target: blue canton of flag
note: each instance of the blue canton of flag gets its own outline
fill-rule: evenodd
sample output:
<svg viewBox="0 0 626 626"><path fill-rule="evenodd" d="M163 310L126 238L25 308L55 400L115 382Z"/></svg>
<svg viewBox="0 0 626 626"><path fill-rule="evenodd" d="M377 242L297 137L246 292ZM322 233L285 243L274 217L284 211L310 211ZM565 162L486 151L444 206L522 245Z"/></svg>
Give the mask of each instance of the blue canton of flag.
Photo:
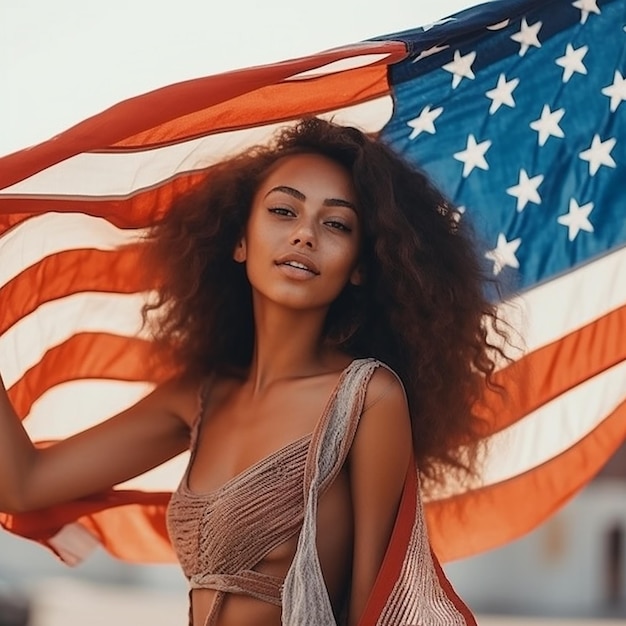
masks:
<svg viewBox="0 0 626 626"><path fill-rule="evenodd" d="M415 53L391 70L395 111L382 135L393 147L426 169L453 200L465 219L470 219L480 241L488 271L517 292L551 279L621 246L626 242L626 220L624 216L624 186L626 155L626 34L623 2L588 0L544 2L495 2L460 14L433 29L419 29L401 34Z"/></svg>

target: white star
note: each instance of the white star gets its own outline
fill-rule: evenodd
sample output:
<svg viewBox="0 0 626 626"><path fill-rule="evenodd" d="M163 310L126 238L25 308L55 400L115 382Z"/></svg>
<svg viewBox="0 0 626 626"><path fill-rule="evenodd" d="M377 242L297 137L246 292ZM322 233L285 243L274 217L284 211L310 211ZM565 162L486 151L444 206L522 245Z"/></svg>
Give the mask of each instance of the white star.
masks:
<svg viewBox="0 0 626 626"><path fill-rule="evenodd" d="M453 74L452 83L452 88L454 89L459 85L463 78L474 79L475 77L471 67L476 57L476 52L472 51L465 55L460 54L459 50L456 50L454 54L454 60L443 66L443 69Z"/></svg>
<svg viewBox="0 0 626 626"><path fill-rule="evenodd" d="M582 229L587 232L594 232L594 228L588 218L594 207L593 201L581 206L580 207L574 198L570 198L569 212L558 217L557 222L562 225L567 226L568 230L568 238L571 243Z"/></svg>
<svg viewBox="0 0 626 626"><path fill-rule="evenodd" d="M597 0L577 0L571 4L572 6L579 9L581 12L581 16L580 23L585 24L590 13L594 13L599 15L601 12L597 5Z"/></svg>
<svg viewBox="0 0 626 626"><path fill-rule="evenodd" d="M591 176L595 175L599 168L603 165L614 168L617 166L610 154L616 143L616 138L610 138L602 142L598 134L595 134L592 141L591 147L580 153L579 156L582 160L588 161L589 165L589 172Z"/></svg>
<svg viewBox="0 0 626 626"><path fill-rule="evenodd" d="M492 25L488 26L487 27L488 30L495 31L500 30L505 28L509 25L510 21L510 19L506 19L502 21Z"/></svg>
<svg viewBox="0 0 626 626"><path fill-rule="evenodd" d="M491 90L487 91L485 95L492 100L489 110L490 115L494 113L504 104L512 108L516 107L515 104L512 93L519 83L519 78L514 78L507 82L505 75L501 73L498 79L497 86Z"/></svg>
<svg viewBox="0 0 626 626"><path fill-rule="evenodd" d="M525 18L523 18L519 29L521 30L509 37L520 44L519 56L524 56L531 45L540 49L541 45L538 39L538 34L542 26L542 21L536 21L533 25L529 26Z"/></svg>
<svg viewBox="0 0 626 626"><path fill-rule="evenodd" d="M588 50L588 46L582 46L575 50L572 45L568 42L566 49L565 55L555 60L557 65L563 67L562 83L567 83L574 73L577 72L586 75L587 73L587 69L583 63L583 59Z"/></svg>
<svg viewBox="0 0 626 626"><path fill-rule="evenodd" d="M415 138L422 132L427 132L434 135L436 132L434 121L440 116L444 109L440 107L431 110L430 105L425 106L417 117L407 122L408 125L413 129L409 137L411 140Z"/></svg>
<svg viewBox="0 0 626 626"><path fill-rule="evenodd" d="M521 238L508 241L502 232L498 236L496 248L485 253L485 257L494 262L493 271L494 275L497 275L507 266L515 268L519 268L519 262L515 254L521 243Z"/></svg>
<svg viewBox="0 0 626 626"><path fill-rule="evenodd" d="M426 32L430 30L434 27L444 24L451 21L455 21L456 18L451 17L447 17L427 24L423 26L422 25L423 32Z"/></svg>
<svg viewBox="0 0 626 626"><path fill-rule="evenodd" d="M469 134L467 141L467 146L465 150L455 153L454 158L464 163L462 176L466 179L475 167L485 170L490 169L484 155L492 143L489 139L478 144L473 134Z"/></svg>
<svg viewBox="0 0 626 626"><path fill-rule="evenodd" d="M449 48L449 45L444 45L440 46L436 45L428 49L423 50L417 55L415 59L412 60L412 63L415 63L423 59L438 53Z"/></svg>
<svg viewBox="0 0 626 626"><path fill-rule="evenodd" d="M620 72L616 70L614 74L614 80L612 84L602 89L602 94L603 94L610 98L610 108L611 112L615 112L622 101L626 100L626 78L622 76Z"/></svg>
<svg viewBox="0 0 626 626"><path fill-rule="evenodd" d="M530 123L530 127L538 133L538 142L540 146L544 146L550 136L561 138L565 136L563 131L558 124L566 111L562 108L550 112L550 108L547 104L543 106L540 118Z"/></svg>
<svg viewBox="0 0 626 626"><path fill-rule="evenodd" d="M520 169L518 184L508 188L507 193L517 198L517 211L522 212L528 202L532 202L536 204L541 204L541 198L538 192L538 187L544 180L544 175L539 175L529 178L525 169Z"/></svg>

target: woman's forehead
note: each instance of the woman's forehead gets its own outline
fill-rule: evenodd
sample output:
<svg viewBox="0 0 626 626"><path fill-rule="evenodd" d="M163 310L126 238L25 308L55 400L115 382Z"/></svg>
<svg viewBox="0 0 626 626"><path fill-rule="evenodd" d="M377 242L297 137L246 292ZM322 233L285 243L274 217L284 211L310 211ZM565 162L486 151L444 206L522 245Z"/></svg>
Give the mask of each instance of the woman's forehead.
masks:
<svg viewBox="0 0 626 626"><path fill-rule="evenodd" d="M306 196L312 195L330 197L340 196L350 201L355 201L356 195L351 174L344 166L331 158L321 154L309 152L287 155L282 157L275 162L261 182L258 189L257 195L264 195L274 187L287 186L295 188Z"/></svg>

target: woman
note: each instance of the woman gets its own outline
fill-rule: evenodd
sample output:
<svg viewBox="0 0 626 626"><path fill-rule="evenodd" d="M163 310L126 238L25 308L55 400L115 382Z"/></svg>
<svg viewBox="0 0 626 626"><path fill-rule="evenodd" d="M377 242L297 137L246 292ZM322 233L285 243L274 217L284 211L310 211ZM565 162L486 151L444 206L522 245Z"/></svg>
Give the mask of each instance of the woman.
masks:
<svg viewBox="0 0 626 626"><path fill-rule="evenodd" d="M357 131L311 118L281 132L270 146L254 148L213 168L204 184L175 205L151 233L145 265L160 264L158 298L143 311L154 327L158 359L173 371L170 379L130 409L97 426L45 450L35 450L3 392L0 405L0 509L14 511L34 510L99 491L138 475L191 447L190 465L170 503L168 521L171 537L191 586L191 625L358 624L466 624L474 621L447 584L429 550L415 480L415 460L429 489L444 480L449 471L470 473L481 424L473 409L480 389L492 373L494 349L487 341L487 325L496 320L493 308L483 297L480 267L462 224L430 182L380 143ZM396 541L409 517L406 544ZM403 558L391 558L402 544Z"/></svg>

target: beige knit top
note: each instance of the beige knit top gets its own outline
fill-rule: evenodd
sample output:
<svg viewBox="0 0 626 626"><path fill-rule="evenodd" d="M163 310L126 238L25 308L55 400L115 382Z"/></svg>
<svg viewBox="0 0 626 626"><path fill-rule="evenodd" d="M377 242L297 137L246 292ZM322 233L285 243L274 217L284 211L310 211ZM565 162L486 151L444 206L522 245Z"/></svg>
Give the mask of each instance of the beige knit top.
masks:
<svg viewBox="0 0 626 626"><path fill-rule="evenodd" d="M338 474L346 459L362 413L367 385L375 369L383 364L373 359L359 359L352 362L343 372L312 435L297 440L253 465L215 491L200 494L190 491L188 484L189 467L172 499L168 511L168 528L174 548L192 588L214 589L218 593L204 625L216 625L225 592L245 594L282 607L282 625L289 626L312 624L319 626L337 626L324 582L316 547L317 500ZM465 626L464 621L440 584L429 548L419 495L418 508L407 561L383 615L375 622L381 626L431 626ZM268 552L297 533L299 537L295 556L284 580L254 570ZM201 414L192 431L190 467L193 461Z"/></svg>
<svg viewBox="0 0 626 626"><path fill-rule="evenodd" d="M205 622L209 626L216 623L225 592L245 594L276 605L281 605L282 579L253 569L268 554L299 531L302 522L304 502L302 489L306 457L311 435L293 442L256 463L215 490L207 493L194 493L188 486L188 469L170 503L168 511L168 528L173 545L191 589L206 588L218 591L213 607ZM197 426L193 430L192 455L198 430Z"/></svg>
<svg viewBox="0 0 626 626"><path fill-rule="evenodd" d="M189 472L195 456L197 440L204 412L202 407L191 431L191 458L186 471L170 502L167 518L169 534L185 575L189 581L191 589L204 588L216 590L218 594L206 622L207 626L216 623L225 593L241 593L280 606L283 580L254 569L270 552L290 538L301 529L304 513L304 482L305 470L312 434L306 435L257 462L212 492L198 493L189 488ZM342 372L318 426L322 424L338 393L349 378L348 373L355 368L356 360Z"/></svg>

